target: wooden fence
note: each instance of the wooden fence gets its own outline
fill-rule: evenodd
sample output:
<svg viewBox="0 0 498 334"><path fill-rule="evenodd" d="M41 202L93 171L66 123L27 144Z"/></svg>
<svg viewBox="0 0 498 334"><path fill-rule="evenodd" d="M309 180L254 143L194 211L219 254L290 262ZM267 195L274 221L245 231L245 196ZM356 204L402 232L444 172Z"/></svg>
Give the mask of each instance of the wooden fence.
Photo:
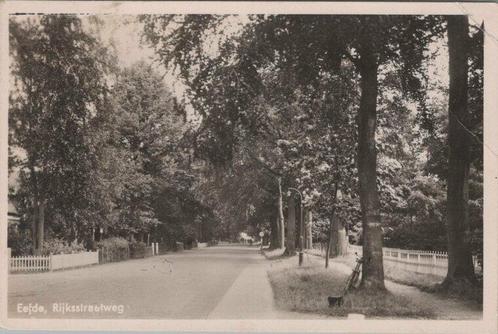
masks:
<svg viewBox="0 0 498 334"><path fill-rule="evenodd" d="M9 260L9 271L12 272L33 272L46 271L50 270L50 256L22 256L20 257L11 257Z"/></svg>
<svg viewBox="0 0 498 334"><path fill-rule="evenodd" d="M383 247L383 257L384 261L388 262L396 268L402 270L424 274L430 274L443 277L447 275L448 257L447 252L442 252L415 250L408 250ZM313 249L308 251L309 252L316 255L325 256L326 250L326 245L321 243L313 244ZM362 246L349 244L348 247L348 254L357 253L360 257L363 251ZM474 257L474 265L476 272L481 272L482 268L478 264L476 257Z"/></svg>
<svg viewBox="0 0 498 334"><path fill-rule="evenodd" d="M32 256L10 257L9 260L9 272L37 272L70 268L85 266L99 263L99 259L98 252L80 252L82 253L68 254L61 254L45 256Z"/></svg>
<svg viewBox="0 0 498 334"><path fill-rule="evenodd" d="M164 254L170 250L166 244L152 243L150 246L131 252L129 247L116 249L101 248L97 251L91 252L83 252L72 254L61 254L45 256L30 256L10 257L10 249L8 250L9 272L38 272L78 267L89 265L121 261L133 258L142 258ZM175 251L179 251L184 249L184 244L181 242L176 242L176 247Z"/></svg>

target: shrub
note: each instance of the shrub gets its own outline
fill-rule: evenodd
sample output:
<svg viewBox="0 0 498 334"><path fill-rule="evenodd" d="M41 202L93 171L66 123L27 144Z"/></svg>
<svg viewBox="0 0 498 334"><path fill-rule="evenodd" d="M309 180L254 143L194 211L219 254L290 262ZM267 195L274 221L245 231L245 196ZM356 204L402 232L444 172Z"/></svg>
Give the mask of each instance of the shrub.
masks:
<svg viewBox="0 0 498 334"><path fill-rule="evenodd" d="M147 255L146 252L146 247L147 247L145 243L140 241L137 241L130 244L130 249L131 257L134 258L143 258Z"/></svg>
<svg viewBox="0 0 498 334"><path fill-rule="evenodd" d="M128 249L129 243L126 239L118 237L111 237L111 238L101 240L101 241L97 242L97 247L100 249L105 248L109 250L119 250Z"/></svg>
<svg viewBox="0 0 498 334"><path fill-rule="evenodd" d="M66 254L70 254L82 252L86 251L85 247L81 244L76 242L68 243L61 239L56 238L52 238L44 241L42 254L45 255Z"/></svg>
<svg viewBox="0 0 498 334"><path fill-rule="evenodd" d="M129 242L125 239L117 237L112 237L100 241L96 244L99 251L99 263L103 263L120 261L125 260L129 258Z"/></svg>

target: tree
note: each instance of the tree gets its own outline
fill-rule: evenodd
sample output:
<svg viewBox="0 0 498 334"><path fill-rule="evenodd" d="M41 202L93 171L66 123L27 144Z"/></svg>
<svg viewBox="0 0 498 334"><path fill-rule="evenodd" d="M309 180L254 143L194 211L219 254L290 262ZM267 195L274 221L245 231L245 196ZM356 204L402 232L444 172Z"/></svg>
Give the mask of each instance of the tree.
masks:
<svg viewBox="0 0 498 334"><path fill-rule="evenodd" d="M251 101L260 85L256 85L258 70L287 68L294 70L284 72L284 78L293 79L286 75L294 73L300 88L315 87L325 75L333 75L341 65L341 59L346 58L353 63L359 77L361 94L359 106L358 129L358 167L360 199L363 217L364 251L365 260L363 268L362 286L366 288L384 289L382 257L382 234L380 218L380 203L377 189L375 136L377 115L378 71L383 66L393 66L399 71L405 90L420 100L421 84L418 76L423 73L421 63L425 56L425 47L437 31L437 17L399 16L318 16L256 15L250 19L243 39L235 39L237 43L221 43L220 51L229 50L231 55L234 50L246 50L237 55L242 72L234 71L237 81L244 85L233 85L239 89L232 96L244 96L244 101L237 98L237 102ZM177 43L186 40L199 42L207 31L212 32L223 22L223 16L181 16L178 21L172 16L166 18L146 17L146 35L167 64L174 63L180 67L181 76L193 90L195 99L197 94L212 90L200 89L194 85L203 82L212 83L213 63L203 55L201 43ZM217 62L232 72L233 57L226 56L225 62ZM247 117L245 105L238 104L242 114L234 107L231 122L234 115ZM171 34L164 34L164 27L174 21L173 27ZM245 95L246 87L254 87ZM221 142L230 137L224 136Z"/></svg>
<svg viewBox="0 0 498 334"><path fill-rule="evenodd" d="M162 79L150 65L140 62L120 72L111 93L112 117L109 124L110 137L106 153L114 157L113 164L107 174L108 182L116 185L113 190L115 219L110 227L114 232L135 235L143 241L145 237L159 222L155 215L153 204L159 192L159 185L164 186L173 182L179 177L176 173L183 158L178 144L184 130L183 117L176 108L175 100L164 84ZM181 185L175 185L176 189Z"/></svg>
<svg viewBox="0 0 498 334"><path fill-rule="evenodd" d="M468 99L468 73L469 51L469 25L467 16L447 16L448 32L449 70L450 79L448 112L449 116L448 142L449 148L447 191L448 241L448 272L443 285L450 286L459 281L475 282L474 269L470 245L471 239L471 234L469 222L468 201L468 190L470 159L470 145Z"/></svg>
<svg viewBox="0 0 498 334"><path fill-rule="evenodd" d="M99 123L101 116L105 113L107 89L105 78L111 63L111 59L98 41L83 31L81 21L73 15L49 15L36 18L11 17L9 24L12 85L9 100L9 145L14 156L9 157L10 169L19 171L19 191L14 195L20 207L21 214L33 223L33 240L38 240L34 245L39 253L42 245L43 222L50 222L50 231L71 241L81 241L93 214L90 176L95 165L95 157L91 142L92 131Z"/></svg>
<svg viewBox="0 0 498 334"><path fill-rule="evenodd" d="M292 256L296 254L296 208L294 196L292 193L288 198L288 210L287 229L286 246L285 251L285 255Z"/></svg>

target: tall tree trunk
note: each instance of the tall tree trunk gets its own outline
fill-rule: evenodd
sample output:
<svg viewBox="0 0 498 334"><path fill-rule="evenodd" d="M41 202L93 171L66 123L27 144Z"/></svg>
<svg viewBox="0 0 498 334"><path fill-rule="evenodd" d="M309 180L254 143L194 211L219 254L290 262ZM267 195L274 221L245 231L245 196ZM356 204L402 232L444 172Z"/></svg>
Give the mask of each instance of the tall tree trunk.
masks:
<svg viewBox="0 0 498 334"><path fill-rule="evenodd" d="M28 164L30 172L30 180L33 188L32 211L32 252L36 255L38 251L38 234L39 204L38 180L35 169L35 165L32 157L32 153L28 152Z"/></svg>
<svg viewBox="0 0 498 334"><path fill-rule="evenodd" d="M329 264L330 253L332 248L333 238L333 226L335 218L335 207L334 207L331 214L330 218L329 233L327 245L325 256L325 268L328 268Z"/></svg>
<svg viewBox="0 0 498 334"><path fill-rule="evenodd" d="M270 219L270 249L276 249L281 248L280 244L279 225L278 216L274 219Z"/></svg>
<svg viewBox="0 0 498 334"><path fill-rule="evenodd" d="M457 280L466 280L470 282L475 282L475 276L470 246L471 234L468 213L468 185L470 158L470 138L465 128L468 124L469 117L467 104L468 94L468 38L469 29L467 16L448 16L449 80L449 131L448 135L449 153L447 188L448 254L448 272L443 285L448 285Z"/></svg>
<svg viewBox="0 0 498 334"><path fill-rule="evenodd" d="M280 244L282 248L285 247L285 226L283 208L283 199L281 183L281 177L277 177L278 183L278 217L280 225L279 227L280 239Z"/></svg>
<svg viewBox="0 0 498 334"><path fill-rule="evenodd" d="M380 218L380 202L377 188L375 135L376 127L376 108L378 89L377 75L378 63L372 48L364 43L365 47L361 51L361 57L359 64L361 93L358 122L358 133L359 137L358 148L358 164L360 201L362 213L363 239L363 256L364 260L361 286L364 288L384 290L384 278L382 248L382 234Z"/></svg>
<svg viewBox="0 0 498 334"><path fill-rule="evenodd" d="M296 254L296 219L295 200L293 196L291 195L288 200L288 210L287 233L287 240L285 252L284 251L285 255L292 256Z"/></svg>
<svg viewBox="0 0 498 334"><path fill-rule="evenodd" d="M307 210L306 219L306 248L308 249L312 249L312 211L310 208Z"/></svg>
<svg viewBox="0 0 498 334"><path fill-rule="evenodd" d="M331 227L332 228L331 233L331 239L332 241L330 251L330 257L335 257L342 256L347 254L347 244L346 231L343 223L339 219L335 219Z"/></svg>
<svg viewBox="0 0 498 334"><path fill-rule="evenodd" d="M36 253L37 255L41 255L43 251L44 237L44 232L45 212L45 202L43 201L39 204L38 209L39 207L38 213L37 234L37 248Z"/></svg>
<svg viewBox="0 0 498 334"><path fill-rule="evenodd" d="M38 208L39 208L38 204L36 200L33 201L32 216L32 220L31 224L32 230L32 236L31 234L32 240L32 252L35 256L37 253L38 247L37 242L38 244L38 232L37 234L38 226Z"/></svg>
<svg viewBox="0 0 498 334"><path fill-rule="evenodd" d="M333 202L331 203L332 207L330 218L329 231L329 235L328 240L325 257L325 268L328 268L329 264L330 251L331 251L333 239L332 240L333 234L333 228L335 217L335 212L337 205L338 182L337 180L336 180L334 187Z"/></svg>

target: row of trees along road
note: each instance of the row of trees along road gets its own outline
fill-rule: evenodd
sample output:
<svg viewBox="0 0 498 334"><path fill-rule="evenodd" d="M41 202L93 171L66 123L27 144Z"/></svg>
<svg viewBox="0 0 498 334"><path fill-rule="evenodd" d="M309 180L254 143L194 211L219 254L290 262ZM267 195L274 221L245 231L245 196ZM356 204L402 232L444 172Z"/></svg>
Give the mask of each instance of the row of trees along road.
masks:
<svg viewBox="0 0 498 334"><path fill-rule="evenodd" d="M475 283L470 249L471 233L467 211L469 167L471 161L479 168L479 158L471 159L470 151L473 129L479 137L479 123L470 121L481 118L482 109L476 99L472 118L468 108L467 70L472 45L480 53L482 35L477 33L470 37L468 19L462 16L447 17L429 16L340 16L256 15L248 17L201 15L155 15L141 17L145 36L167 68L173 68L187 88L187 95L193 107L203 118L195 139L199 157L210 162L216 169L233 171L248 165L258 167L259 178L242 191L256 188L273 200L273 207L255 209L272 210L266 216L271 221L272 233L281 237L272 239L274 247L282 246L284 228L282 190L297 186L304 195L303 203L331 221L333 235L355 211L358 198L361 210L364 258L362 287L370 289L384 289L381 211L388 211L401 196L393 192L393 180L399 181L407 165L414 170L421 167L420 159L404 158L405 167L396 167L397 144L408 151L413 143L426 152L434 149L428 142L438 142L437 131L445 133L445 126L437 122L438 110L426 94L430 86L427 63L431 57L429 46L435 41L448 36L450 78L449 104L447 108L449 161L437 164L447 171L447 186L447 219L449 266L445 287L460 281ZM289 196L286 252L291 255L295 250L294 233L294 199ZM427 136L420 142L412 129L405 138L397 131L396 126L407 129L411 126ZM416 118L412 115L407 103L417 104ZM379 166L378 151L383 155ZM430 175L419 175L426 180ZM235 33L233 26L240 27Z"/></svg>
<svg viewBox="0 0 498 334"><path fill-rule="evenodd" d="M449 268L444 287L459 281L475 283L471 252L482 251L482 126L482 34L462 16L335 16L263 15L241 16L187 15L145 15L136 22L162 62L162 70L144 62L120 69L112 48L89 31L102 25L96 17L81 19L71 14L10 18L11 85L9 104L9 171L17 181L9 192L21 215L20 229L33 237L18 238L19 232L8 233L14 249L31 248L40 253L44 238L84 244L90 249L101 238L119 236L131 239L170 242L235 238L240 231L270 230L272 248L286 247L286 254L294 255L301 231L295 217L306 216L308 238L328 241L330 255L340 255L345 249L345 229L356 229L355 222L361 221L364 262L362 287L384 290L382 250L383 241L389 246L449 250ZM429 78L435 49L442 49L443 40L448 37L450 85ZM190 113L199 116L196 122L190 122L187 109L165 86L161 74L168 69L184 86Z"/></svg>
<svg viewBox="0 0 498 334"><path fill-rule="evenodd" d="M11 65L11 84L9 104L9 172L13 180L9 197L17 206L21 219L18 230L9 228L9 246L13 248L13 254L41 253L46 242L57 241L95 247L95 242L108 237L121 237L139 241L188 242L201 237L206 240L212 237L219 222L210 208L204 205L196 195L197 184L201 182L201 175L192 164L192 151L184 136L191 126L186 122L183 108L165 86L162 76L148 64L139 63L127 68L120 68L111 47L89 32L88 26L97 28L100 24L95 17L82 19L69 15L49 15L47 16L11 17L9 30Z"/></svg>

